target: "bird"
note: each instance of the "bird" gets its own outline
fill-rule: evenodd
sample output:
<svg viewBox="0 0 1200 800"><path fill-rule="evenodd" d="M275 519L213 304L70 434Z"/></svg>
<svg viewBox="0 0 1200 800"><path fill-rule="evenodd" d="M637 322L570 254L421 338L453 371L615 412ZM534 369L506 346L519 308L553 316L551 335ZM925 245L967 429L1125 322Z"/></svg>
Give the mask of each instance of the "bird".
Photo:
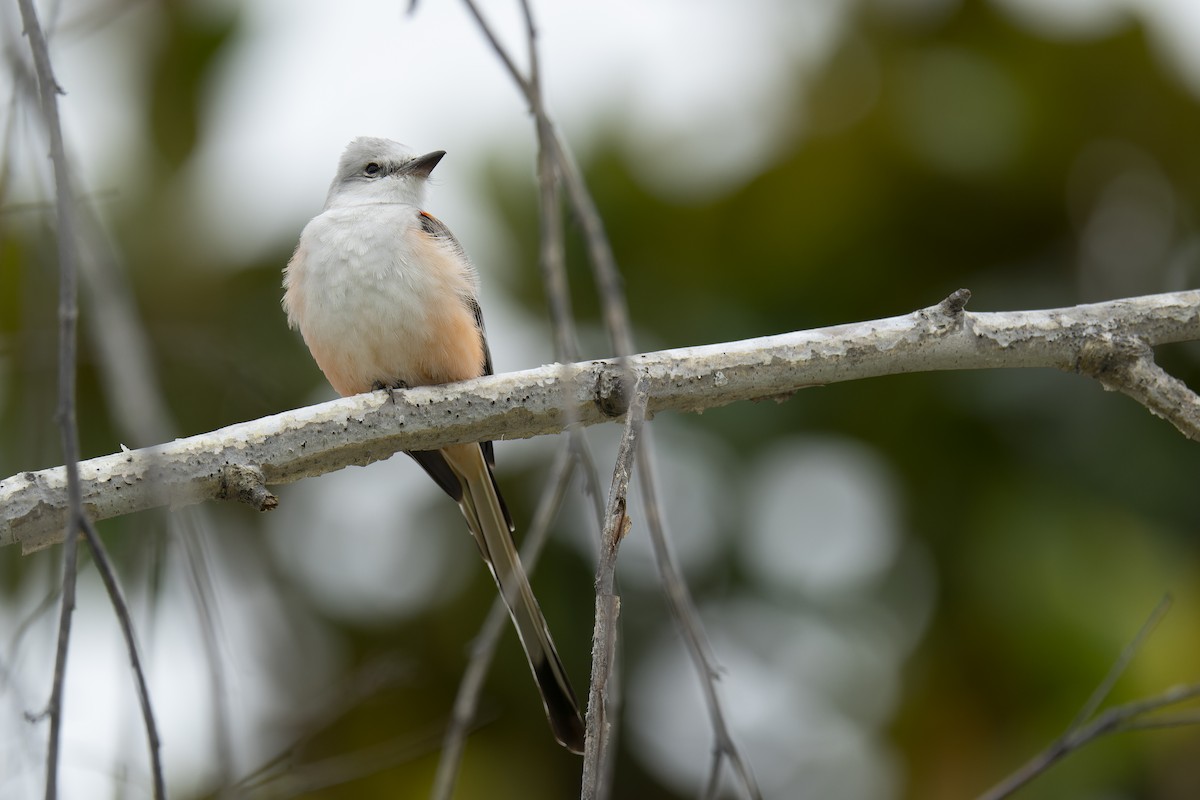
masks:
<svg viewBox="0 0 1200 800"><path fill-rule="evenodd" d="M423 209L430 175L446 153L440 149L420 155L394 140L360 136L349 143L341 156L322 211L303 228L295 251L284 270L282 304L290 327L298 330L317 364L335 391L344 397L383 389L393 393L404 388L449 383L494 373L478 298L479 274L446 224ZM583 753L584 727L579 706L515 546L513 522L494 475L494 450L491 441L407 452L458 505L505 602L532 671L554 737L573 753Z"/></svg>

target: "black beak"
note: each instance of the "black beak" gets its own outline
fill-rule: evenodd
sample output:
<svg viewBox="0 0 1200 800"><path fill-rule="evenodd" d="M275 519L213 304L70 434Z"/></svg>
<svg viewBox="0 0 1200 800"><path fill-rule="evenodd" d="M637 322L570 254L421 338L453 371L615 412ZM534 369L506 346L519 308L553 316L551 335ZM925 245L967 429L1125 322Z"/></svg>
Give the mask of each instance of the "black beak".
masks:
<svg viewBox="0 0 1200 800"><path fill-rule="evenodd" d="M403 166L400 172L427 178L434 168L440 161L446 152L438 150L417 157Z"/></svg>

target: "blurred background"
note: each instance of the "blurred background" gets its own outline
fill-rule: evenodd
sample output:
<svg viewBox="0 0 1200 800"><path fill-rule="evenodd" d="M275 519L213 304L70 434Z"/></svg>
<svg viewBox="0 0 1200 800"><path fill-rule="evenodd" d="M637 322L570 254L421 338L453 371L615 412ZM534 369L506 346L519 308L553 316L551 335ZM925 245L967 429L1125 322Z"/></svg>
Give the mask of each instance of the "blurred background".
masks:
<svg viewBox="0 0 1200 800"><path fill-rule="evenodd" d="M758 0L739 2L534 2L547 99L593 188L624 275L640 350L708 343L905 313L967 286L973 311L1050 307L1195 287L1200 277L1200 6L1190 0ZM730 722L769 798L973 798L1061 733L1165 592L1176 602L1115 689L1117 703L1200 679L1200 510L1194 496L1200 449L1134 403L1082 377L1039 370L901 376L805 390L786 403L745 404L653 421L668 523L719 663ZM519 96L462 5L446 0L303 3L280 0L44 0L70 152L85 202L79 422L85 458L210 430L333 397L280 308L280 273L305 222L320 210L340 149L355 135L390 136L420 151L447 149L429 201L477 262L497 372L534 367L554 359L538 270L533 128ZM146 513L100 523L140 624L172 796L364 798L426 796L458 681L494 591L457 510L406 457L279 488L281 509L266 516L232 504ZM56 271L50 167L15 2L0 10L4 49L0 229L0 477L62 463L55 420ZM638 507L621 555L623 709L618 723L615 798L694 797L707 775L712 738L698 683L664 603ZM91 562L84 558L66 698L64 798L149 797L146 749L119 633ZM26 556L0 550L0 796L41 796L47 724L26 721L49 697L61 549ZM464 759L457 797L565 798L578 793L579 761L553 744L515 636L506 631ZM1187 728L1117 736L1075 754L1023 791L1022 798L1194 798L1200 790L1200 732ZM579 692L588 675L596 524L578 489L558 519L534 584ZM532 515L559 441L550 437L498 445L499 477L521 532ZM586 358L609 356L590 276L572 231L571 286ZM520 62L525 52L516 2L480 2ZM1160 347L1162 365L1200 387L1200 346ZM588 431L607 487L618 427Z"/></svg>

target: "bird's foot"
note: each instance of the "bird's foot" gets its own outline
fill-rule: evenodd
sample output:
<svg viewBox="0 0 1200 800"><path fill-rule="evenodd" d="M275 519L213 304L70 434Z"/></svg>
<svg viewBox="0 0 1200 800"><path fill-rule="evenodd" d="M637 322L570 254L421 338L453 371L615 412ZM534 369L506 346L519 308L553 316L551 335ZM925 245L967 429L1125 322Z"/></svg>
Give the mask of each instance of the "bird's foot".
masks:
<svg viewBox="0 0 1200 800"><path fill-rule="evenodd" d="M409 388L408 384L401 380L394 380L390 381L376 380L372 385L372 391L384 390L388 391L392 404L396 405L396 398L395 391Z"/></svg>

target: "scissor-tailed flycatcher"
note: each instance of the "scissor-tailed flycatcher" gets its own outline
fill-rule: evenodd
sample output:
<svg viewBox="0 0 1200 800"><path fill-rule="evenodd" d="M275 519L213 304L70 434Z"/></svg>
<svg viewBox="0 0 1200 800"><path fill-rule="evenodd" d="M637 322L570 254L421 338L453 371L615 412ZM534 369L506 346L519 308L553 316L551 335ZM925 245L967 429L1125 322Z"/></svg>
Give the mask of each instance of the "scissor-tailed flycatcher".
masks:
<svg viewBox="0 0 1200 800"><path fill-rule="evenodd" d="M309 222L285 271L283 304L291 327L298 327L316 362L336 391L344 396L375 390L454 382L493 373L477 293L478 276L457 240L441 221L421 209L429 174L445 154L441 150L418 156L392 140L362 137L350 143L341 158L322 213ZM535 678L556 740L575 753L583 751L584 731L577 703L512 540L512 522L493 475L494 458L491 442L409 453L448 494L456 500L506 602Z"/></svg>

